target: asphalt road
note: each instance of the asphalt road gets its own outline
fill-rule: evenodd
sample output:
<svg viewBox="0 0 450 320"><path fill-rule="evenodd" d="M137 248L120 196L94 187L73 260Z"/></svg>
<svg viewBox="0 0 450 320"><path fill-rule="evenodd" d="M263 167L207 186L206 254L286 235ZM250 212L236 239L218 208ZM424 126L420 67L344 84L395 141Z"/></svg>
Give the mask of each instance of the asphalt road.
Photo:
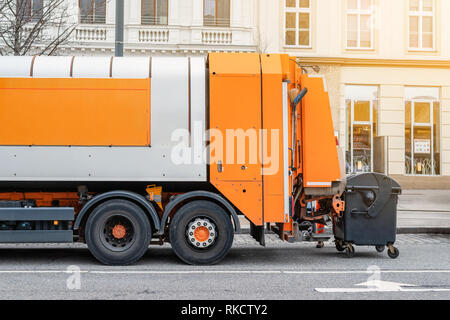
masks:
<svg viewBox="0 0 450 320"><path fill-rule="evenodd" d="M218 265L195 267L182 264L172 252L169 246L151 247L142 260L135 265L124 267L108 267L98 264L84 245L0 245L0 299L193 299L197 300L214 299L405 299L450 299L450 235L406 235L399 235L396 245L400 251L400 257L395 260L388 258L386 253L379 254L372 247L356 247L356 257L350 259L335 250L332 243L327 243L324 249L316 249L314 243L302 243L290 244L279 242L274 235L268 235L266 248L262 248L247 235L237 235L234 246L227 258Z"/></svg>

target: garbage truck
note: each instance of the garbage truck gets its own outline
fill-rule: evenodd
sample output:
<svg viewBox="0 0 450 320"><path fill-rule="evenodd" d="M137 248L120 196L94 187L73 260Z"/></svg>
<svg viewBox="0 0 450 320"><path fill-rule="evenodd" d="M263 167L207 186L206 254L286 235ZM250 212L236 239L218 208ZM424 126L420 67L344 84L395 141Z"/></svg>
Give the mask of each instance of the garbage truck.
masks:
<svg viewBox="0 0 450 320"><path fill-rule="evenodd" d="M354 256L356 245L372 246L394 258L400 254L395 246L397 197L402 188L390 177L376 173L347 174L333 126L329 97L324 77L304 73L296 58L283 54L233 53L212 53L205 57L166 57L4 56L0 57L0 243L86 243L93 256L104 265L123 265L135 263L147 252L149 246L170 243L175 255L188 264L216 264L224 258L232 246L235 233L241 232L240 220L244 216L249 222L251 236L264 247L266 232L275 232L284 242L314 241L320 249L325 241L333 237L337 250L346 252L349 257Z"/></svg>

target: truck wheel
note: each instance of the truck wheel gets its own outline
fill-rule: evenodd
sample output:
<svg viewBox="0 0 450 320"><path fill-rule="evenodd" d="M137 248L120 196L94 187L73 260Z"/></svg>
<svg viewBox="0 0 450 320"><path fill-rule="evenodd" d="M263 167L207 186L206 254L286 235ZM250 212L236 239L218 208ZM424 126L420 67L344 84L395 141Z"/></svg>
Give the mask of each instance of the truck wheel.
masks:
<svg viewBox="0 0 450 320"><path fill-rule="evenodd" d="M85 233L86 241L89 249L96 259L104 264L111 265L124 265L131 264L137 261L144 255L147 250L151 240L151 226L149 221L142 209L133 203L125 200L110 200L98 206L92 213L87 220Z"/></svg>
<svg viewBox="0 0 450 320"><path fill-rule="evenodd" d="M194 201L183 206L177 211L170 223L170 240L173 250L178 257L187 264L196 265L202 265L215 264L224 258L231 248L234 236L234 230L229 215L220 206L208 201Z"/></svg>

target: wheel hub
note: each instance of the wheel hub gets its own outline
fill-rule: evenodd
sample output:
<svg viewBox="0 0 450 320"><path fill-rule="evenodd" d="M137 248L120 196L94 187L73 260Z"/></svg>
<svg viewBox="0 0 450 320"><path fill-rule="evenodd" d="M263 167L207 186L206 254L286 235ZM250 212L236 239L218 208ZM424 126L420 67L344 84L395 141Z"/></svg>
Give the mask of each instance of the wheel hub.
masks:
<svg viewBox="0 0 450 320"><path fill-rule="evenodd" d="M113 236L117 239L121 239L125 237L126 233L126 229L123 225L119 224L118 224L113 227L112 232Z"/></svg>
<svg viewBox="0 0 450 320"><path fill-rule="evenodd" d="M135 238L134 233L134 227L131 221L127 217L117 215L112 217L106 221L103 229L103 233L101 239L102 243L109 249L113 251L124 251L128 249L134 242Z"/></svg>
<svg viewBox="0 0 450 320"><path fill-rule="evenodd" d="M212 222L205 218L196 218L195 220L190 222L187 229L186 234L189 243L193 246L199 249L206 248L210 247L214 242L217 236L216 231L216 227Z"/></svg>

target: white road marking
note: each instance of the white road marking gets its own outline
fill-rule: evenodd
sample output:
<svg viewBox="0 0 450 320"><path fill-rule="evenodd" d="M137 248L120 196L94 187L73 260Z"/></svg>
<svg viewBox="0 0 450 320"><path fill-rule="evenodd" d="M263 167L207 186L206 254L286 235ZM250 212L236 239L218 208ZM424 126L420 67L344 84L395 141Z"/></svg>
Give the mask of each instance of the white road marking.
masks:
<svg viewBox="0 0 450 320"><path fill-rule="evenodd" d="M366 287L364 288L315 288L315 291L322 293L352 293L375 292L450 292L450 288L417 288L416 289L417 285L408 284L393 282L377 280L373 280L362 283L356 284L354 285L356 286Z"/></svg>
<svg viewBox="0 0 450 320"><path fill-rule="evenodd" d="M425 289L419 288L415 289L407 288L401 288L397 290L384 289L372 288L315 288L316 291L322 293L359 293L382 292L450 292L450 289L440 288L423 288Z"/></svg>
<svg viewBox="0 0 450 320"><path fill-rule="evenodd" d="M338 270L334 271L330 270L330 271L325 270L323 271L283 271L283 273L290 274L369 274L372 273L366 270ZM450 270L381 270L378 272L383 273L450 273Z"/></svg>
<svg viewBox="0 0 450 320"><path fill-rule="evenodd" d="M160 270L80 270L81 273L102 274L284 274L289 275L294 274L304 275L327 274L371 274L366 270L312 270L308 271L278 270L171 270L162 271ZM72 271L62 270L0 270L0 274L12 274L16 273L21 274L36 274L40 273L45 274L45 273L54 274L61 273L68 274L73 273ZM445 269L441 270L379 270L380 273L391 274L402 273L411 274L450 273L450 270Z"/></svg>
<svg viewBox="0 0 450 320"><path fill-rule="evenodd" d="M74 273L73 271L61 270L0 270L0 274L12 274L16 273L21 274L44 274L49 273L47 274L61 273L70 274ZM90 271L85 270L83 271L78 271L81 273L89 273Z"/></svg>

